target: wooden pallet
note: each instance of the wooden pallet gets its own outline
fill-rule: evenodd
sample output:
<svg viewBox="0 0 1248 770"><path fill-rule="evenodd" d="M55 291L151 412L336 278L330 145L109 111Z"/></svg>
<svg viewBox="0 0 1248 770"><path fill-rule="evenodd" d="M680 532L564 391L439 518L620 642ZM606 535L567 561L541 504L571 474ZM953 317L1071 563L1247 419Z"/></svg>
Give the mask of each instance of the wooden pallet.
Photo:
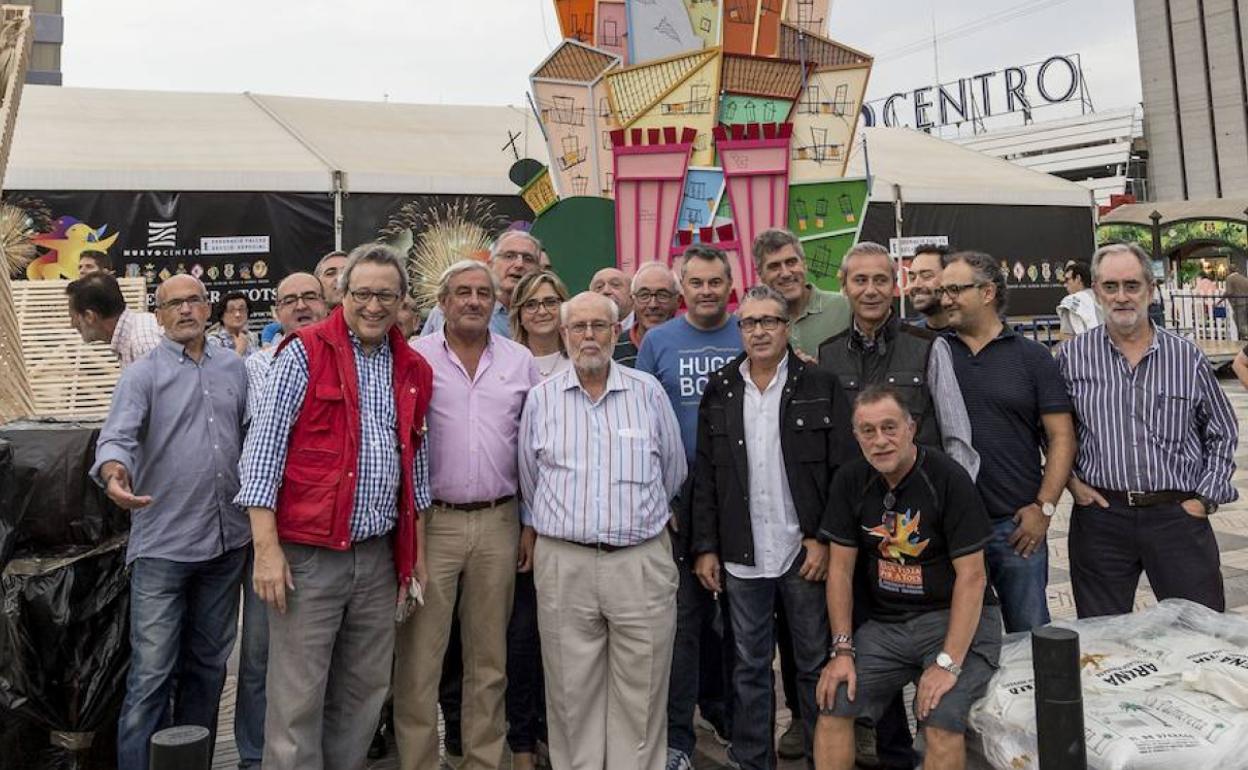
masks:
<svg viewBox="0 0 1248 770"><path fill-rule="evenodd" d="M12 281L13 305L20 330L22 352L33 403L33 414L42 417L72 417L76 419L106 416L120 372L116 356L106 343L83 343L79 334L70 325L65 291L68 281ZM143 278L123 278L118 280L128 307L133 310L144 310L146 305L146 290Z"/></svg>

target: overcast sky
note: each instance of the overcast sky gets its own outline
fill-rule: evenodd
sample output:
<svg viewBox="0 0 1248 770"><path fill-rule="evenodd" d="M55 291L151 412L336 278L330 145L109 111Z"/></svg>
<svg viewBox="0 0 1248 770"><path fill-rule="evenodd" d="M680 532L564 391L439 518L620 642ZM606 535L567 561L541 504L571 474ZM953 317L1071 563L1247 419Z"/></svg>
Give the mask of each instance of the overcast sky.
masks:
<svg viewBox="0 0 1248 770"><path fill-rule="evenodd" d="M559 34L551 0L228 0L106 0L65 0L64 85L86 87L264 93L328 98L462 104L523 104L528 75L558 41ZM1132 0L834 0L830 21L830 36L878 57L868 98L933 83L936 64L931 44L934 18L941 82L1014 65L1040 61L1056 53L1080 53L1096 109L1134 105L1141 98ZM1009 13L1021 7L1035 10L1022 16Z"/></svg>

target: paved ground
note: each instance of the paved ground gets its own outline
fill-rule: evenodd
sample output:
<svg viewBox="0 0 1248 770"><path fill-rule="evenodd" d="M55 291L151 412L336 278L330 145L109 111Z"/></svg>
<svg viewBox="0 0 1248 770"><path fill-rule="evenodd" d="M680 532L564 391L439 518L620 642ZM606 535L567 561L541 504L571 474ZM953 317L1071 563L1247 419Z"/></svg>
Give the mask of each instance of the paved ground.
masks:
<svg viewBox="0 0 1248 770"><path fill-rule="evenodd" d="M1223 389L1231 399L1241 426L1241 436L1236 458L1237 470L1234 478L1242 496L1240 501L1223 507L1213 520L1222 555L1222 568L1225 579L1228 610L1248 616L1248 395L1233 378L1222 378ZM1069 522L1070 503L1068 498L1062 504L1053 522L1050 534L1050 580L1048 592L1051 613L1056 618L1073 618L1075 613L1069 578L1066 536ZM233 662L223 701L214 768L234 768L237 759L233 743L234 666ZM695 766L700 770L725 768L723 750L709 734L700 731ZM1136 609L1156 604L1147 583L1142 583L1136 599ZM398 766L392 752L391 757L371 764L372 770L388 770ZM780 762L780 770L798 770L805 766L803 762ZM786 709L778 713L778 731L787 726L790 718Z"/></svg>

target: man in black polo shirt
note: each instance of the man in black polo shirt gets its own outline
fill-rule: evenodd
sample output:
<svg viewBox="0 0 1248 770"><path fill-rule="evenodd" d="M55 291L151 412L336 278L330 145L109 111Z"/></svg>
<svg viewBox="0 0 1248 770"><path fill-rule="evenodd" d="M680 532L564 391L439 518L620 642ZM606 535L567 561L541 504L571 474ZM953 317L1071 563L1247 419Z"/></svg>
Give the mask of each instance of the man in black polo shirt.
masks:
<svg viewBox="0 0 1248 770"><path fill-rule="evenodd" d="M950 256L942 276L941 297L955 335L948 335L955 370L973 428L973 444L982 460L976 482L993 525L993 538L985 549L991 582L1001 601L1006 631L1027 631L1050 621L1046 594L1048 571L1047 529L1070 472L1076 450L1071 405L1056 363L1046 346L1016 334L1002 322L1006 296L1005 277L996 258L977 252L960 252Z"/></svg>
<svg viewBox="0 0 1248 770"><path fill-rule="evenodd" d="M888 386L869 386L856 398L852 426L864 456L844 465L834 477L820 534L831 541L827 592L832 643L831 659L821 674L816 696L821 710L816 732L815 761L818 770L850 770L854 765L853 718L877 719L906 682L917 683L914 711L925 738L924 768L962 768L965 763L965 733L970 706L983 694L998 664L1001 642L1001 614L987 580L983 550L992 535L988 519L974 483L964 469L938 450L915 445L916 422L904 406L902 393ZM852 632L854 567L860 552L866 561L866 622Z"/></svg>

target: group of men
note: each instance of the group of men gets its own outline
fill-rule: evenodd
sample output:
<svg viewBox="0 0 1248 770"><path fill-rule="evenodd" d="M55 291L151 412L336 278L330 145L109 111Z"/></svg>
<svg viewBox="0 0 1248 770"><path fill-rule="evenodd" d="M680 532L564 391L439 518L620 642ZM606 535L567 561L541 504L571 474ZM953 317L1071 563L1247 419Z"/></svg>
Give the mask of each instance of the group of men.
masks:
<svg viewBox="0 0 1248 770"><path fill-rule="evenodd" d="M792 724L779 749L820 769L853 767L856 723L873 723L880 767L916 766L901 690L913 681L927 768L961 767L968 713L996 668L1002 633L1047 624L1047 531L1064 489L1075 498L1070 530L1071 578L1080 617L1130 612L1141 571L1159 598L1183 597L1224 609L1219 559L1208 516L1238 495L1231 482L1238 425L1207 361L1194 345L1148 321L1153 276L1147 255L1130 244L1101 248L1087 269L1104 322L1051 350L1014 332L1003 320L1008 292L999 261L984 253L921 249L910 265L908 292L918 322L897 317L898 266L882 246L860 242L841 261L839 295L813 286L797 236L768 229L752 245L760 285L748 288L731 314L732 266L722 250L694 244L674 267L648 263L631 276L605 270L558 311L570 369L541 381L530 350L508 338L506 321L517 281L542 267L542 245L522 230L503 233L486 262L456 262L440 276L437 305L418 339L397 326L409 285L401 255L371 243L282 280L273 309L283 340L246 358L206 340L207 292L195 277L175 275L156 288L157 333L126 309L110 277L88 276L69 285L70 315L85 339L108 341L126 365L91 473L115 502L132 511L132 660L118 738L121 768L146 768L148 738L166 723L213 725L245 587L236 733L243 766L360 769L389 694L401 766L424 769L439 763L438 702L453 616L460 624L462 768L499 768L506 744L532 762L536 737L517 743L507 726L528 718L509 693L509 626L521 600L517 576L532 576L545 696L545 736L553 768L690 768L699 712L743 769L777 766L772 661L779 645Z"/></svg>

